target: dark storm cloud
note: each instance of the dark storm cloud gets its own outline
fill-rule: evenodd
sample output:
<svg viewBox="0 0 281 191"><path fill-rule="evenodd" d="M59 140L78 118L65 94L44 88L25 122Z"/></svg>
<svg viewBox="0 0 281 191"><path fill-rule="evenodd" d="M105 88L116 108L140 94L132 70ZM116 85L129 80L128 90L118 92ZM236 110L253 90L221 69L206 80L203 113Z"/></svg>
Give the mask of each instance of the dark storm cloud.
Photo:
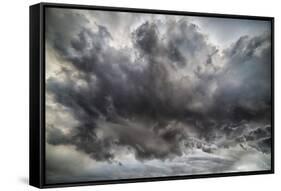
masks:
<svg viewBox="0 0 281 191"><path fill-rule="evenodd" d="M69 140L60 129L56 128L55 129L52 125L52 127L48 127L47 129L48 139L47 137L47 142L53 145L69 144Z"/></svg>
<svg viewBox="0 0 281 191"><path fill-rule="evenodd" d="M271 89L270 85L271 75L271 69L270 65L271 61L270 54L270 36L266 35L250 38L246 36L241 38L228 49L225 52L225 56L227 60L227 65L222 74L218 78L219 89L216 94L216 101L224 105L225 114L228 114L232 119L237 121L245 119L248 120L264 120L269 124L271 109Z"/></svg>
<svg viewBox="0 0 281 191"><path fill-rule="evenodd" d="M129 38L134 47L130 48L116 48L109 43L115 40L106 26L96 25L97 30L93 30L83 25L87 20L79 14L69 14L53 15L56 13L48 12L47 39L59 55L71 65L78 74L78 78L66 78L63 82L53 77L47 79L46 90L54 96L55 102L68 108L75 118L79 121L79 125L66 134L61 131L53 124L48 133L48 143L54 145L73 145L77 150L82 151L98 161L113 161L116 146L121 146L132 150L138 160L157 159L167 159L183 155L182 142L186 145L196 145L204 151L212 153L215 149L212 144L222 147L242 143L251 139L260 141L251 143L253 148L267 152L270 147L264 139L269 137L268 130L263 133L270 120L270 38L266 35L252 38L248 37L242 37L230 47L223 52L225 63L219 70L215 66L219 56L217 48L209 43L205 35L199 31L197 26L184 20L169 22L164 36L160 35L159 29L155 22L145 21L138 26ZM260 130L253 131L253 127L248 125L257 120L260 125ZM201 141L190 139L189 131L194 131ZM76 86L78 80L82 80L86 85L80 87ZM62 27L69 22L72 28ZM217 86L211 94L210 90L212 86ZM225 141L217 143L223 136ZM184 76L179 75L182 71L186 72Z"/></svg>

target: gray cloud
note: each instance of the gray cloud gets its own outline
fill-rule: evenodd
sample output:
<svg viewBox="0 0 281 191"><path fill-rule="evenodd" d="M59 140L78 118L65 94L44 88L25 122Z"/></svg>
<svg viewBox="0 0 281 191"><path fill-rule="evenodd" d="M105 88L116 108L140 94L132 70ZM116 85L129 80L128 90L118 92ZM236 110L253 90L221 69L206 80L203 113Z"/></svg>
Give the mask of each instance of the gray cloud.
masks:
<svg viewBox="0 0 281 191"><path fill-rule="evenodd" d="M243 19L235 19L217 18L199 17L195 17L191 19L198 24L200 28L204 31L208 31L208 35L211 41L216 44L220 46L222 48L227 48L230 42L231 43L235 42L236 40L242 36L248 35L252 37L254 36L258 36L265 32L268 33L270 32L270 22L257 20L257 21L253 20Z"/></svg>
<svg viewBox="0 0 281 191"><path fill-rule="evenodd" d="M270 90L271 70L270 65L271 61L270 36L266 33L255 37L243 36L224 50L220 50L208 40L207 31L202 31L196 24L184 18L178 19L166 19L158 20L147 16L142 20L136 16L130 22L135 21L136 28L131 28L127 36L127 46L116 46L114 30L102 24L95 15L72 11L55 11L49 10L47 14L47 42L63 62L58 66L60 70L57 75L48 78L46 83L47 93L54 99L49 101L51 105L66 107L68 113L79 123L65 131L54 123L48 125L47 132L47 143L53 146L73 146L77 151L85 154L95 161L111 163L120 159L118 152L130 151L138 161L144 162L154 160L165 162L170 161L185 155L188 150L198 149L205 153L214 154L221 150L237 147L242 151L248 151L267 154L271 152L270 138L271 98ZM226 171L233 168L240 159L234 158L229 159L209 158L200 159L196 157L188 160L199 165L197 173ZM88 18L96 19L93 26ZM214 168L206 170L209 164L213 164ZM179 175L181 170L176 170ZM181 169L175 167L169 169Z"/></svg>

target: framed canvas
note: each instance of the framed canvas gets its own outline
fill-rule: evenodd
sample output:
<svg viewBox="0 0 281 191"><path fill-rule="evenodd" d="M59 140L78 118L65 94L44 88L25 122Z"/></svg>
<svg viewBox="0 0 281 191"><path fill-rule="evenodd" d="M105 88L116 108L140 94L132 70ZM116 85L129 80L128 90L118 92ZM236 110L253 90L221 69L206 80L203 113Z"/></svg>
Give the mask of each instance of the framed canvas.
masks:
<svg viewBox="0 0 281 191"><path fill-rule="evenodd" d="M274 19L270 17L232 15L188 12L60 4L40 3L30 7L30 184L39 188L116 183L120 183L244 175L267 174L274 172Z"/></svg>

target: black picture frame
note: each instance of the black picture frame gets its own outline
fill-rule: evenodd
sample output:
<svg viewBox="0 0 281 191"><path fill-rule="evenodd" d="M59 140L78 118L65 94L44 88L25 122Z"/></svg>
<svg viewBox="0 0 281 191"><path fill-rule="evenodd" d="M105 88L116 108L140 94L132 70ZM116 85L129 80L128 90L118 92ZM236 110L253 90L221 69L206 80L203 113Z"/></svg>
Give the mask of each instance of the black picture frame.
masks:
<svg viewBox="0 0 281 191"><path fill-rule="evenodd" d="M157 10L114 7L95 6L66 4L44 3L40 3L35 5L30 6L30 132L29 175L29 181L30 185L40 188L47 188L73 186L95 185L104 184L126 183L173 180L182 179L207 178L216 177L240 176L247 175L270 174L274 173L274 17L266 17L242 15L219 14L209 13L200 13L180 11ZM124 12L160 14L172 15L208 17L221 18L231 18L257 20L271 21L271 98L272 102L271 113L272 111L271 120L271 169L263 171L235 172L226 173L206 174L175 176L164 177L142 178L131 179L109 180L100 181L78 182L68 183L46 184L45 179L45 9L49 7L56 8L65 8L91 10L96 10Z"/></svg>

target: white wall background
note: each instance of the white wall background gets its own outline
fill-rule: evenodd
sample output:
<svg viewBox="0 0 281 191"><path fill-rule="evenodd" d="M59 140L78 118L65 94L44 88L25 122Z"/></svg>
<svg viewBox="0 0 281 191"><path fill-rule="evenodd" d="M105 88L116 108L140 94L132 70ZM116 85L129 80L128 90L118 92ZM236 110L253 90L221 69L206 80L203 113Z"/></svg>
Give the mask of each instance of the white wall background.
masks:
<svg viewBox="0 0 281 191"><path fill-rule="evenodd" d="M29 51L29 5L40 2L35 0L22 1L11 0L7 1L1 1L0 22L0 120L0 190L9 191L38 190L28 185L28 121L29 113L28 115L29 69L28 59ZM281 91L278 87L281 80L281 68L279 64L281 58L278 53L280 49L281 19L281 15L279 1L275 0L257 0L253 1L237 0L228 1L224 0L157 0L137 0L133 1L127 0L98 0L94 1L88 0L67 0L51 1L50 2L111 6L143 8L175 10L201 12L271 16L275 16L275 84L275 115L276 119L275 123L276 171L275 175L263 175L235 177L200 179L142 183L137 183L113 185L90 186L56 189L53 190L60 190L85 191L92 190L107 191L123 190L127 191L132 190L194 190L198 191L203 190L226 190L230 191L235 190L268 190L278 186L281 179L280 158L279 146L281 145L280 132L279 126L281 125L280 113L281 109L280 101Z"/></svg>

